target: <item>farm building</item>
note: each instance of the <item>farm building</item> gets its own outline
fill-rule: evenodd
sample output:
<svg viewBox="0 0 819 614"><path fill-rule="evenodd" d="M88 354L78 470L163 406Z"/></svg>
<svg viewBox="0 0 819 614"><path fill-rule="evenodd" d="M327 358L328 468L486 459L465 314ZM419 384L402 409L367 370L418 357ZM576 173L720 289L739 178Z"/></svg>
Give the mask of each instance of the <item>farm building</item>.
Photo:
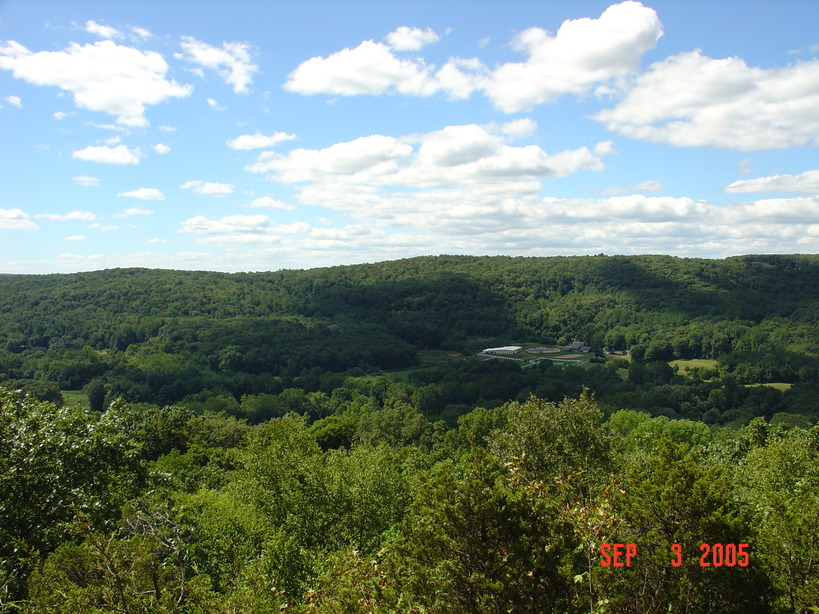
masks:
<svg viewBox="0 0 819 614"><path fill-rule="evenodd" d="M587 345L585 341L576 341L571 344L563 347L562 350L565 351L572 351L576 352L587 353L591 351L591 347Z"/></svg>
<svg viewBox="0 0 819 614"><path fill-rule="evenodd" d="M539 347L534 347L526 350L529 354L536 354L555 353L560 351L557 348Z"/></svg>
<svg viewBox="0 0 819 614"><path fill-rule="evenodd" d="M524 349L520 346L502 346L504 347L488 348L482 351L483 354L501 355L513 355L518 353Z"/></svg>

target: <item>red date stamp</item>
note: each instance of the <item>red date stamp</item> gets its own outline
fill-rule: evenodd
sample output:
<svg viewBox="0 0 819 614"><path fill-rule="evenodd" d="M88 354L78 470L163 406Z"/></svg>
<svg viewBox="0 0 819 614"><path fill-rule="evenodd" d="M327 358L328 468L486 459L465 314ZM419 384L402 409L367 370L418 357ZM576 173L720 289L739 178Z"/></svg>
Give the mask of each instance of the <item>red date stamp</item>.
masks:
<svg viewBox="0 0 819 614"><path fill-rule="evenodd" d="M748 567L750 559L748 543L710 544L700 544L700 554L699 563L701 567ZM638 551L637 545L632 543L603 543L600 548L600 565L604 567L631 567L633 560L637 557ZM672 554L671 565L675 567L681 566L683 562L683 550L681 545L674 543L671 548Z"/></svg>

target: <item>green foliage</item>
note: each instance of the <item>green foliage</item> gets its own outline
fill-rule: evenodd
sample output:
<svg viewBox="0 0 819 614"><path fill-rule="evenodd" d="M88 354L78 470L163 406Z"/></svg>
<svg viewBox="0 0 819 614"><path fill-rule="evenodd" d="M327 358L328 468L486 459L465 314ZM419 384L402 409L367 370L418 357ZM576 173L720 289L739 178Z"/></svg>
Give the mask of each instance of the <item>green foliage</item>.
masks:
<svg viewBox="0 0 819 614"><path fill-rule="evenodd" d="M571 583L564 573L562 555L571 548L566 547L567 533L549 504L516 487L507 479L499 463L486 455L474 455L458 464L442 463L426 476L394 541L389 545L390 561L400 588L418 598L419 602L431 611L456 613L513 611L520 612L566 612L571 599Z"/></svg>
<svg viewBox="0 0 819 614"><path fill-rule="evenodd" d="M753 506L759 531L757 542L758 560L767 566L767 571L774 584L778 606L783 611L808 611L811 606L819 602L819 580L815 568L819 555L819 432L814 428L811 432L793 428L780 438L771 437L762 445L751 450L737 470L736 486L741 498Z"/></svg>
<svg viewBox="0 0 819 614"><path fill-rule="evenodd" d="M507 462L515 462L529 476L543 480L580 475L582 483L591 485L602 481L611 469L607 431L602 427L603 413L588 393L577 399L565 399L559 403L550 403L533 397L523 404L513 403L508 406L506 419L507 423L506 429L493 438L490 447L498 457Z"/></svg>
<svg viewBox="0 0 819 614"><path fill-rule="evenodd" d="M610 599L615 609L645 612L703 612L724 611L769 612L770 584L757 560L747 567L701 567L701 544L751 544L752 557L756 556L756 532L749 513L731 494L729 469L721 464L700 460L688 445L676 443L663 435L646 454L631 454L622 483L622 495L615 499L615 510L625 521L613 542L638 544L639 554L631 568L613 571L609 578ZM679 567L672 567L675 543L681 547L682 563Z"/></svg>
<svg viewBox="0 0 819 614"><path fill-rule="evenodd" d="M7 579L6 591L16 599L25 594L26 561L33 553L52 550L67 538L65 523L72 521L78 513L85 514L97 526L115 517L119 507L136 494L144 482L144 470L138 463L138 445L118 428L118 421L108 416L98 419L88 411L62 407L21 396L15 392L0 389L0 492L0 564Z"/></svg>
<svg viewBox="0 0 819 614"><path fill-rule="evenodd" d="M30 598L22 611L34 614L72 614L76 612L100 613L114 611L131 613L158 614L189 612L200 613L212 611L213 595L210 590L208 576L197 575L190 565L185 529L161 509L131 509L118 529L109 534L98 533L80 519L72 527L82 540L78 543L66 542L50 555L32 577Z"/></svg>

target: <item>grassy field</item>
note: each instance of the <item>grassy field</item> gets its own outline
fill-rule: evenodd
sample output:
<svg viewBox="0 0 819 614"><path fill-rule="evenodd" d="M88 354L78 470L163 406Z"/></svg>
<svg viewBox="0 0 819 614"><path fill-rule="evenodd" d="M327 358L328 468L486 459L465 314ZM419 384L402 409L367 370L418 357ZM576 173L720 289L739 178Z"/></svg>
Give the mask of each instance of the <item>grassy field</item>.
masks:
<svg viewBox="0 0 819 614"><path fill-rule="evenodd" d="M80 390L63 390L62 393L65 405L69 407L79 407L85 409L89 409L89 403L88 398L84 391Z"/></svg>
<svg viewBox="0 0 819 614"><path fill-rule="evenodd" d="M677 360L669 362L669 364L672 368L676 367L683 373L693 368L708 369L716 369L718 365L717 360L707 359L692 359L690 360Z"/></svg>
<svg viewBox="0 0 819 614"><path fill-rule="evenodd" d="M418 350L420 364L409 368L390 371L390 373L404 379L412 372L430 368L442 362L463 360L464 356L460 354L452 352L448 352L443 350Z"/></svg>
<svg viewBox="0 0 819 614"><path fill-rule="evenodd" d="M750 384L746 385L747 387L760 386L764 386L774 388L783 392L787 391L791 388L793 384L789 383L765 383L761 384Z"/></svg>

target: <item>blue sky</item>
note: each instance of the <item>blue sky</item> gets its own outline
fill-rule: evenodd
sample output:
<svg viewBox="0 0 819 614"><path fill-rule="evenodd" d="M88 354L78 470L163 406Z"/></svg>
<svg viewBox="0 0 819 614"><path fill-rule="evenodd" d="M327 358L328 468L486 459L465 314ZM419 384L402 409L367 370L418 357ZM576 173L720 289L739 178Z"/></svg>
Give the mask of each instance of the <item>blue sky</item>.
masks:
<svg viewBox="0 0 819 614"><path fill-rule="evenodd" d="M817 253L819 247L819 4L813 0L645 2L550 1L278 2L145 1L137 2L0 0L0 273L49 273L131 266L232 271L275 270L380 261L426 254L550 255L659 253L695 257L720 257L750 253Z"/></svg>

